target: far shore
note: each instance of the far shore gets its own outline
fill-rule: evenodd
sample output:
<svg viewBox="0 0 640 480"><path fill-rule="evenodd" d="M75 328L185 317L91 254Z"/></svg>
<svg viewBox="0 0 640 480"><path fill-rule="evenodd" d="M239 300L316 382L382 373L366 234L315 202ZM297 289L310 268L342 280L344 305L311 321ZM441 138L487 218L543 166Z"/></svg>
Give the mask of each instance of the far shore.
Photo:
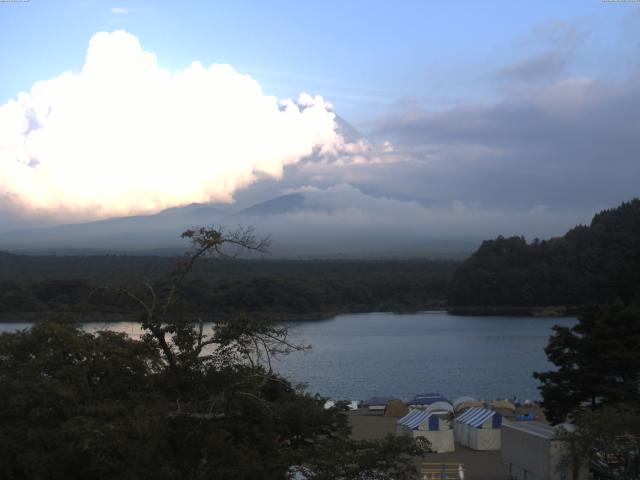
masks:
<svg viewBox="0 0 640 480"><path fill-rule="evenodd" d="M201 320L205 322L212 322L217 320L248 316L258 316L269 319L275 322L302 321L318 321L327 320L340 315L375 313L414 314L430 311L447 311L443 308L432 307L415 310L378 310L374 311L357 309L316 312L271 312L257 311L212 313L187 313L186 316L193 321ZM140 321L142 316L138 313L71 312L70 312L32 312L0 313L0 323L34 323L40 321L62 319L84 323L110 323Z"/></svg>
<svg viewBox="0 0 640 480"><path fill-rule="evenodd" d="M517 306L499 307L490 306L454 307L448 308L441 305L432 305L414 309L365 310L357 308L316 312L271 312L257 311L210 313L186 313L187 317L195 321L201 320L207 322L243 316L260 316L276 322L317 321L328 320L340 315L376 313L387 313L403 315L409 315L432 311L437 312L446 312L453 316L480 316L549 317L571 317L580 315L584 307L568 306L539 306L521 307ZM140 313L130 313L62 311L58 312L0 312L0 323L34 323L46 320L57 320L76 321L80 323L104 323L135 322L141 320Z"/></svg>
<svg viewBox="0 0 640 480"><path fill-rule="evenodd" d="M557 306L477 306L451 307L446 310L450 315L468 316L512 316L535 317L571 317L580 315L585 306L573 306L559 305Z"/></svg>

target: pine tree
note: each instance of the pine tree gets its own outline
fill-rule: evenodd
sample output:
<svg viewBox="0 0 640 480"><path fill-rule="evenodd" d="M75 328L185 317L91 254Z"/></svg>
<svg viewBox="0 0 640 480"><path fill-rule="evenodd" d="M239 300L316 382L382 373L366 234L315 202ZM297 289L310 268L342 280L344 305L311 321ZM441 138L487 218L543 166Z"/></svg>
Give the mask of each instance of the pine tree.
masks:
<svg viewBox="0 0 640 480"><path fill-rule="evenodd" d="M571 415L578 415L586 408L594 409L600 406L620 404L640 405L640 308L634 304L626 306L618 301L608 305L589 307L573 328L554 326L555 334L551 337L545 351L550 361L556 366L557 370L534 373L534 377L543 382L540 388L543 399L542 405L549 419L555 424L564 421Z"/></svg>

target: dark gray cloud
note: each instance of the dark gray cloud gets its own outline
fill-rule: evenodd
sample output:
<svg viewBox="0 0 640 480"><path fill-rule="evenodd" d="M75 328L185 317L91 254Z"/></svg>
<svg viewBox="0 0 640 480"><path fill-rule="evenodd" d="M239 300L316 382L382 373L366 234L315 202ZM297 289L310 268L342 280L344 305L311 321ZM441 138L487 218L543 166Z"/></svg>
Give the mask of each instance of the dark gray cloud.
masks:
<svg viewBox="0 0 640 480"><path fill-rule="evenodd" d="M327 188L305 187L295 190L298 199L290 210L269 214L240 214L235 220L253 225L260 231L269 232L274 242L274 254L318 254L322 253L411 255L468 253L476 248L482 239L499 235L551 236L564 233L567 226L590 220L574 212L554 212L541 207L535 207L526 211L508 211L481 207L456 201L440 206L427 206L415 200L368 194L350 184L338 184Z"/></svg>
<svg viewBox="0 0 640 480"><path fill-rule="evenodd" d="M304 194L334 207L290 218L278 218L271 227L295 224L302 231L304 223L312 232L311 224L320 224L328 231L336 232L350 224L373 225L378 221L381 229L408 233L433 234L443 236L517 234L544 237L560 235L577 223L588 222L596 211L640 195L640 115L640 82L616 85L583 78L570 78L530 88L487 105L462 105L441 111L430 111L413 104L406 111L380 120L373 134L374 141L392 140L396 150L382 155L379 162L339 164L316 158L288 167L283 180L259 185L261 198L287 191L300 191L301 187L314 186ZM256 187L238 194L238 199L255 197Z"/></svg>
<svg viewBox="0 0 640 480"><path fill-rule="evenodd" d="M637 157L640 147L640 85L636 83L622 86L609 85L585 79L567 79L529 92L526 96L509 98L495 104L480 106L464 106L437 112L425 110L386 118L377 125L377 135L391 138L419 163L425 164L422 176L416 166L409 167L411 179L421 178L425 190L435 190L448 198L477 203L490 207L501 205L505 208L531 208L538 204L554 210L571 209L591 210L614 204L640 194L640 162Z"/></svg>
<svg viewBox="0 0 640 480"><path fill-rule="evenodd" d="M510 64L500 69L497 74L497 77L512 80L519 80L532 81L553 78L563 72L568 60L567 56L564 52L556 51L552 51L533 56L525 60Z"/></svg>
<svg viewBox="0 0 640 480"><path fill-rule="evenodd" d="M544 45L563 48L573 48L578 46L587 38L588 34L583 29L579 20L555 19L550 19L535 26L529 34L522 38L519 43L524 46L537 45Z"/></svg>
<svg viewBox="0 0 640 480"><path fill-rule="evenodd" d="M577 50L583 43L586 37L579 24L575 22L553 20L539 24L527 35L518 42L519 47L525 51L520 54L521 57L505 65L497 70L496 77L500 80L510 82L527 82L550 81L558 79L565 72Z"/></svg>

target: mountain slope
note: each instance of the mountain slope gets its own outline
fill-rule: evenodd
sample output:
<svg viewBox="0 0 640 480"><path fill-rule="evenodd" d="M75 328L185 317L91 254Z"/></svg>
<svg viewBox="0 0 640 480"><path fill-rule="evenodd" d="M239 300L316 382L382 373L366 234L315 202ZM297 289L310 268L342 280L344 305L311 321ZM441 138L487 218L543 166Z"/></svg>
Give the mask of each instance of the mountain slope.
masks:
<svg viewBox="0 0 640 480"><path fill-rule="evenodd" d="M15 251L57 251L61 250L106 251L135 250L139 249L150 250L184 246L179 237L182 231L194 225L210 224L218 221L226 215L223 210L207 205L192 204L185 207L168 209L153 215L148 215L112 218L99 221L37 229L15 231L0 235L0 248Z"/></svg>
<svg viewBox="0 0 640 480"><path fill-rule="evenodd" d="M462 258L479 245L479 240L474 238L444 238L401 227L388 228L384 223L353 222L343 219L345 212L364 212L375 215L378 207L352 203L346 198L336 198L330 193L316 194L305 192L283 195L233 212L233 206L218 206L196 204L168 209L153 215L116 218L99 221L31 230L23 230L0 235L0 249L24 253L86 254L105 253L180 254L188 246L180 236L181 232L196 225L211 225L229 228L252 226L259 235L268 235L273 239L271 252L274 257L326 257L341 258L406 257L428 256L432 258Z"/></svg>
<svg viewBox="0 0 640 480"><path fill-rule="evenodd" d="M278 197L249 207L237 213L233 216L257 216L274 215L293 212L304 208L304 199L303 195L295 193Z"/></svg>

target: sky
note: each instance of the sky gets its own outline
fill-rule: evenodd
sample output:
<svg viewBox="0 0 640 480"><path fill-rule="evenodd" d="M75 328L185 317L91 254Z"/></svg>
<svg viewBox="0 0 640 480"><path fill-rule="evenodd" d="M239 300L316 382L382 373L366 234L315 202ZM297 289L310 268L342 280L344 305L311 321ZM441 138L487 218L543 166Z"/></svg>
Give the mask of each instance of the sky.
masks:
<svg viewBox="0 0 640 480"><path fill-rule="evenodd" d="M327 228L357 222L382 222L382 226L437 231L439 235L510 234L545 237L559 235L574 224L588 222L593 213L638 195L640 180L640 5L635 2L584 1L542 2L470 1L326 2L243 2L45 1L0 2L0 231L157 211L194 202L252 204L284 193L303 192L328 206ZM316 215L295 217L297 222L318 221Z"/></svg>

